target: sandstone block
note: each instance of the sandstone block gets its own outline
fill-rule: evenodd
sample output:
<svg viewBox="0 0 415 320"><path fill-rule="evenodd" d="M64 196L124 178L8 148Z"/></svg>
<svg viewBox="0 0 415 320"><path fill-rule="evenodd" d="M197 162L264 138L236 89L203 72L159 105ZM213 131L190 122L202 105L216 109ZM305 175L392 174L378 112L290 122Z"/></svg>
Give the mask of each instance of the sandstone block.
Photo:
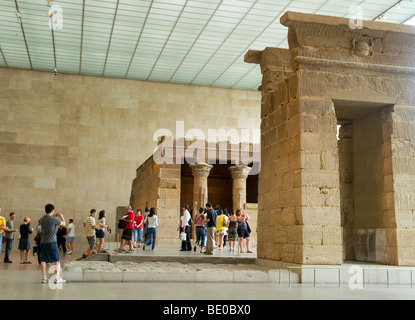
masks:
<svg viewBox="0 0 415 320"><path fill-rule="evenodd" d="M340 226L340 207L317 207L319 206L311 207L304 206L297 209L297 219L300 224L307 225L311 225Z"/></svg>

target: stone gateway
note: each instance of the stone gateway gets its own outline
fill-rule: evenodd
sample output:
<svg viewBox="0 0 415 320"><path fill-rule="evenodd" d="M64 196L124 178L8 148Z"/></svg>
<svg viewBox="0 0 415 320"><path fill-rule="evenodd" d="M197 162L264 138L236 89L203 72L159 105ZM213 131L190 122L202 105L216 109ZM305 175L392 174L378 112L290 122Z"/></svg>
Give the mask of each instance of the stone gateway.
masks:
<svg viewBox="0 0 415 320"><path fill-rule="evenodd" d="M394 265L415 265L415 62L415 28L410 26L387 24L380 22L364 21L361 29L349 28L349 19L288 12L281 19L281 23L288 28L289 49L267 48L262 51L250 50L245 57L246 62L259 64L263 75L261 115L261 171L259 175L258 214L258 258L290 263L340 265L344 260L373 262Z"/></svg>

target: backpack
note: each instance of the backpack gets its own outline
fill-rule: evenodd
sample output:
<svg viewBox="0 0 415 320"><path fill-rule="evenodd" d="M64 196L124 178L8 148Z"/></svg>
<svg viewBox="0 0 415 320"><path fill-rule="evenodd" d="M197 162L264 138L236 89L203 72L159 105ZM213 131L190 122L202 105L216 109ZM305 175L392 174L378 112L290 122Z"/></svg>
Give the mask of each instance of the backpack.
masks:
<svg viewBox="0 0 415 320"><path fill-rule="evenodd" d="M191 226L192 226L193 222L191 215L188 221L188 225Z"/></svg>

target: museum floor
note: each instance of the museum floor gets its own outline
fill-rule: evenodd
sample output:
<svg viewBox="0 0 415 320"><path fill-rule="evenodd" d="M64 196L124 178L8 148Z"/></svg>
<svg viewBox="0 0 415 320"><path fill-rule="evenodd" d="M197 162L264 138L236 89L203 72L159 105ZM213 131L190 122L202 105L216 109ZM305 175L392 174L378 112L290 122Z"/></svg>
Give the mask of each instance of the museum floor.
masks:
<svg viewBox="0 0 415 320"><path fill-rule="evenodd" d="M120 283L98 282L93 283L83 282L69 282L63 285L62 289L52 289L47 285L41 283L41 273L35 257L31 256L32 265L20 265L19 251L13 250L11 256L12 264L4 264L2 252L0 266L0 281L1 285L0 300L102 300L125 299L127 292L129 299L138 300L188 300L221 300L226 301L230 299L249 300L399 300L415 299L415 288L400 285L387 287L382 285L368 286L362 289L352 290L346 285L340 287L331 285L325 286L317 286L296 284L289 286L285 284L265 283L193 283L161 282L157 283L147 282ZM168 248L171 252L172 246L167 247L159 246L158 250L154 252L148 251L144 252L139 248L137 254L166 255ZM81 255L84 248L78 248L73 255L62 255L62 264L78 259ZM179 256L198 255L193 252L180 252L178 247L176 252L168 253ZM224 256L229 254L223 251ZM215 253L219 255L223 253Z"/></svg>

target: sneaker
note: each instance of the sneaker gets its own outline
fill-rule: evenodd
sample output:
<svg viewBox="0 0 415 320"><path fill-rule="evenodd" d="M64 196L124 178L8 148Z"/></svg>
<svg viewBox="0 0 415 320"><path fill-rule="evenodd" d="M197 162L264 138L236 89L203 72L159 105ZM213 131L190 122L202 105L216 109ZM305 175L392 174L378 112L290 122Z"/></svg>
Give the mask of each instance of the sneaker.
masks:
<svg viewBox="0 0 415 320"><path fill-rule="evenodd" d="M42 278L42 283L44 284L49 283L49 279L47 278Z"/></svg>
<svg viewBox="0 0 415 320"><path fill-rule="evenodd" d="M74 253L72 251L68 251L68 255L72 255Z"/></svg>
<svg viewBox="0 0 415 320"><path fill-rule="evenodd" d="M54 282L56 284L67 283L65 282L67 281L62 278L58 278L60 279L55 279Z"/></svg>

